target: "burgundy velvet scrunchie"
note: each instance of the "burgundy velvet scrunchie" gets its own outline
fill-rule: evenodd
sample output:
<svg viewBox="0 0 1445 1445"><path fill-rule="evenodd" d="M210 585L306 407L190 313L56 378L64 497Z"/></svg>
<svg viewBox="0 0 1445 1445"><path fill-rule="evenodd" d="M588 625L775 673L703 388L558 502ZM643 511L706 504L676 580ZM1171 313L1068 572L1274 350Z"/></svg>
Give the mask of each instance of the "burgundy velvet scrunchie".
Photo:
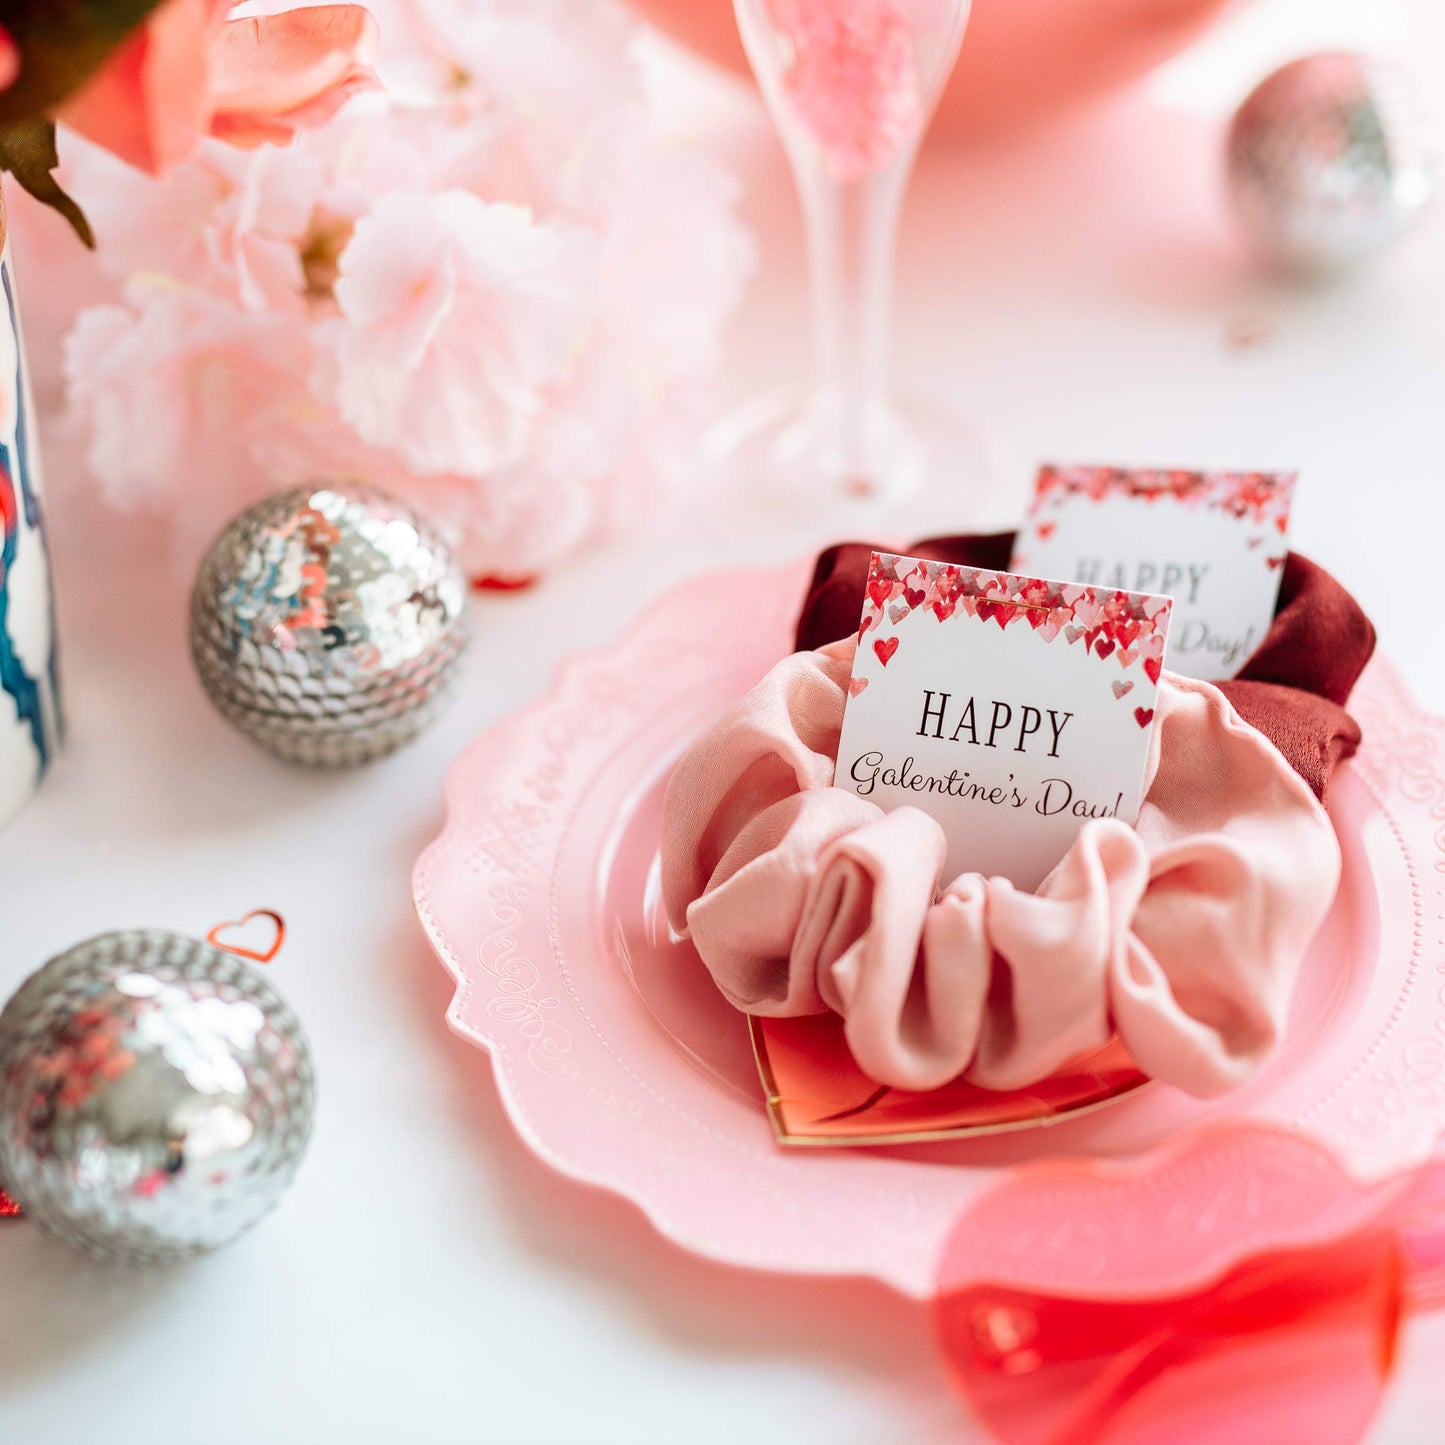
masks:
<svg viewBox="0 0 1445 1445"><path fill-rule="evenodd" d="M1286 558L1275 619L1263 642L1234 678L1217 685L1242 719L1270 740L1323 803L1335 767L1355 753L1361 738L1359 726L1343 707L1375 648L1375 630L1355 600L1327 571L1293 551ZM797 623L796 648L810 652L851 634L859 625L872 545L846 542L821 552ZM908 548L906 555L989 570L1008 570L1015 537L1014 532L925 539Z"/></svg>

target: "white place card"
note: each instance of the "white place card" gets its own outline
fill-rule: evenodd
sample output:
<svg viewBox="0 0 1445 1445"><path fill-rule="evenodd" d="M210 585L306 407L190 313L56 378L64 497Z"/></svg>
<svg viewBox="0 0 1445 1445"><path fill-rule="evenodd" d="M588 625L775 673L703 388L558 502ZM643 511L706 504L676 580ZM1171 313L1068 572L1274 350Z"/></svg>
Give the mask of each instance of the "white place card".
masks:
<svg viewBox="0 0 1445 1445"><path fill-rule="evenodd" d="M1170 594L1175 600L1170 646L1170 667L1183 675L1214 681L1234 676L1260 644L1271 624L1278 601L1295 480L1294 473L1177 471L1045 466L1039 472L1031 513L1017 537L1011 564L1014 570L1091 586Z"/></svg>
<svg viewBox="0 0 1445 1445"><path fill-rule="evenodd" d="M949 840L945 879L966 871L1003 875L1025 890L1045 879L1090 818L1114 817L1133 825L1139 812L1171 612L1169 597L1056 582L877 553L872 557L834 784L891 809L908 804L935 816Z"/></svg>

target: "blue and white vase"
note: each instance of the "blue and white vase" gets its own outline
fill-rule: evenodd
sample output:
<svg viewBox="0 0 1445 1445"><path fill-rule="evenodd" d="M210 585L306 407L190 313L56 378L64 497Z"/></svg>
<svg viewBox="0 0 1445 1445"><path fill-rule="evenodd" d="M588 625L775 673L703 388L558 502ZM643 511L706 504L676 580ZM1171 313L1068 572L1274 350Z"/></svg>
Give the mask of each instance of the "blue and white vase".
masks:
<svg viewBox="0 0 1445 1445"><path fill-rule="evenodd" d="M48 552L42 518L33 404L28 384L3 199L0 195L0 827L7 822L35 790L54 755L62 731L57 680L55 627Z"/></svg>

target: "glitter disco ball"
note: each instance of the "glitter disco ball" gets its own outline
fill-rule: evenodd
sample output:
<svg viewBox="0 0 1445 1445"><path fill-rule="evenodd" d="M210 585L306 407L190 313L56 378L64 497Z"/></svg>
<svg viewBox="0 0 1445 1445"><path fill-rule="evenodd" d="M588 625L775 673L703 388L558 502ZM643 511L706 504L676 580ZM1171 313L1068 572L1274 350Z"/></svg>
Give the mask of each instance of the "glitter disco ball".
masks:
<svg viewBox="0 0 1445 1445"><path fill-rule="evenodd" d="M1235 114L1227 142L1227 181L1232 204L1241 226L1262 255L1285 268L1313 272L1339 270L1387 245L1419 215L1435 192L1439 155L1430 118L1409 77L1391 65L1348 53L1323 53L1296 60L1274 71L1246 99Z"/></svg>
<svg viewBox="0 0 1445 1445"><path fill-rule="evenodd" d="M220 713L261 745L287 759L314 766L351 766L379 758L412 739L436 714L453 680L470 625L465 580L440 534L409 507L369 485L342 483L286 491L245 511L221 533L202 562L191 598L191 650L202 684Z"/></svg>
<svg viewBox="0 0 1445 1445"><path fill-rule="evenodd" d="M166 1263L209 1251L233 1239L272 1207L293 1177L311 1131L315 1085L308 1046L295 1015L264 978L233 955L186 936L159 930L136 930L100 935L54 958L25 982L0 1015L0 1178L34 1221L61 1238L101 1257L133 1264Z"/></svg>

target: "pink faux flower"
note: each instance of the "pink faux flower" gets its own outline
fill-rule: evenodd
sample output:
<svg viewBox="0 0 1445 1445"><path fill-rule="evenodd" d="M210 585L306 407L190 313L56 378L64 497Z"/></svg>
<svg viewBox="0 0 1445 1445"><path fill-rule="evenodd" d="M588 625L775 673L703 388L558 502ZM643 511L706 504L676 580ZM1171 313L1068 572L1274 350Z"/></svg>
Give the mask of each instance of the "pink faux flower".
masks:
<svg viewBox="0 0 1445 1445"><path fill-rule="evenodd" d="M282 316L256 316L198 290L161 281L136 279L126 290L125 304L95 306L83 313L66 345L66 366L72 401L89 421L89 464L107 497L128 506L172 503L189 491L213 493L222 498L251 497L267 488L256 462L256 446L270 428L287 424L289 410L307 398L305 329L300 321Z"/></svg>
<svg viewBox="0 0 1445 1445"><path fill-rule="evenodd" d="M613 7L590 6L583 16L572 0L528 0L490 7L490 15L467 0L448 0L431 8L468 78L463 93L484 110L497 110L510 121L499 141L498 178L503 189L493 196L543 208L561 204L574 214L605 215L606 191L627 159L627 133L636 131L630 109L634 102L626 49L630 27Z"/></svg>
<svg viewBox="0 0 1445 1445"><path fill-rule="evenodd" d="M323 179L320 161L299 149L245 152L212 143L170 170L163 186L97 147L66 140L65 172L68 183L86 197L87 210L104 240L95 257L100 268L122 282L137 274L156 274L221 295L252 311L305 312L307 283L302 253Z"/></svg>
<svg viewBox="0 0 1445 1445"><path fill-rule="evenodd" d="M750 265L752 248L734 213L736 183L708 157L658 126L629 49L635 26L614 0L370 0L387 45L377 64L386 85L289 145L242 151L210 139L156 180L73 135L63 138L64 178L105 237L96 259L120 294L82 314L68 346L69 402L107 501L166 510L176 521L185 562L228 516L272 490L325 476L354 476L407 496L447 525L472 576L514 582L534 577L586 543L660 515L666 482L692 475L666 464L684 429ZM249 0L243 14L280 10L287 0Z"/></svg>
<svg viewBox="0 0 1445 1445"><path fill-rule="evenodd" d="M61 121L141 169L156 175L189 154L207 132L242 147L289 140L298 129L325 121L352 95L377 83L372 68L378 48L376 24L364 7L348 4L324 5L232 20L233 0L168 0L60 110Z"/></svg>
<svg viewBox="0 0 1445 1445"><path fill-rule="evenodd" d="M335 294L341 317L320 327L319 343L330 353L340 413L366 443L391 448L416 470L483 477L515 461L526 444L548 388L563 379L584 344L595 301L595 246L575 228L540 224L523 208L489 203L456 189L431 196L390 196L359 221L340 259Z"/></svg>

